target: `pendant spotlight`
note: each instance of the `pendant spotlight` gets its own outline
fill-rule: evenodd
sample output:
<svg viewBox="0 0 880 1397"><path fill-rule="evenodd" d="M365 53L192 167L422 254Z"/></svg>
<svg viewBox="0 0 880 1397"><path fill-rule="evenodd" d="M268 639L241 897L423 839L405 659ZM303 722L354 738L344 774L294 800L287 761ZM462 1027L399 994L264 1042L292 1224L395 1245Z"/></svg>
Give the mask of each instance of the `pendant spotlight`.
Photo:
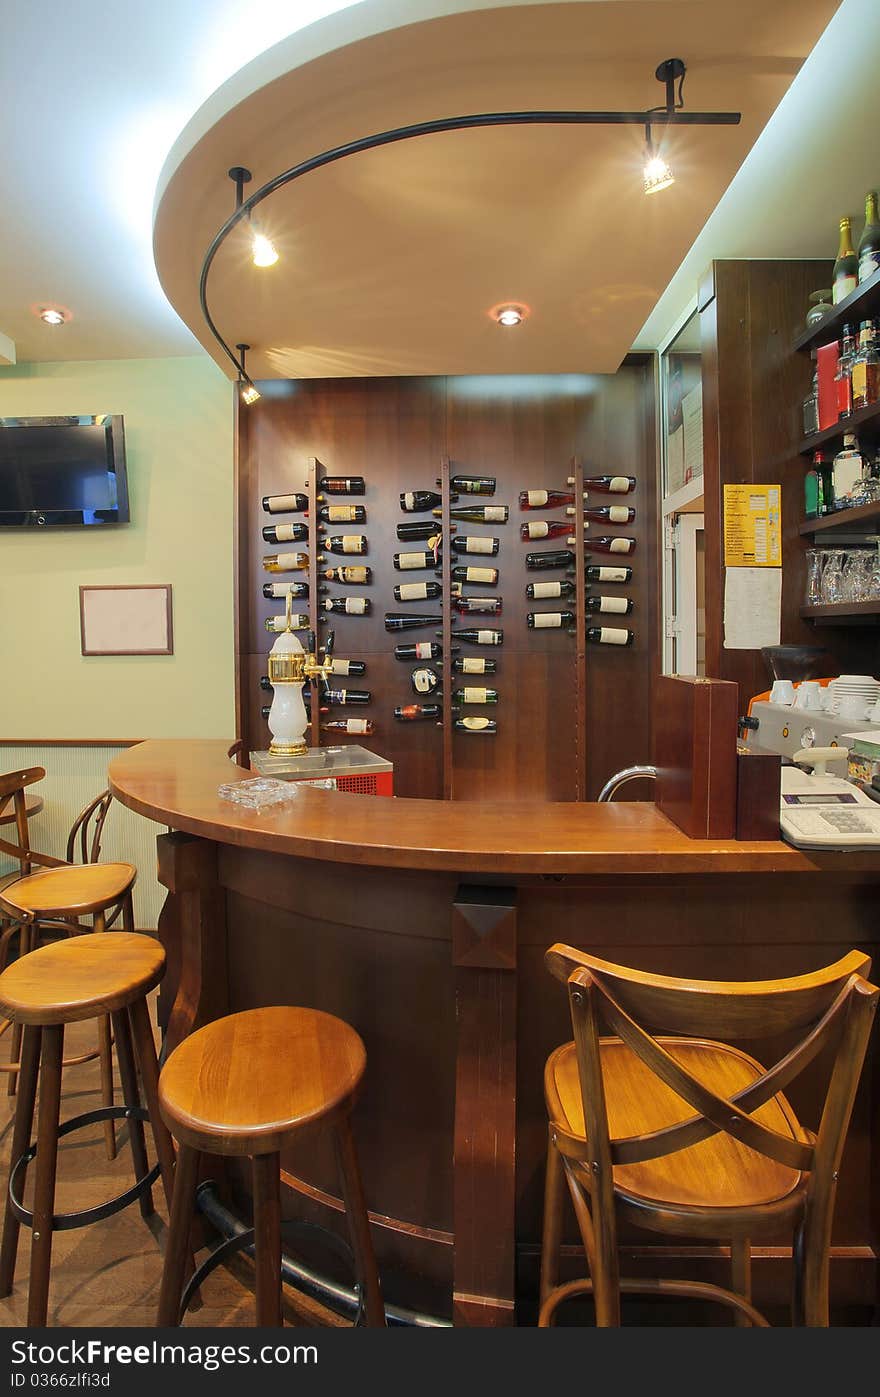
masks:
<svg viewBox="0 0 880 1397"><path fill-rule="evenodd" d="M250 170L237 165L227 170L236 187L236 203L234 211L211 240L202 265L199 287L200 308L209 332L236 369L242 401L251 404L261 396L246 372L244 358L248 346L237 344L238 358L215 324L208 305L207 286L211 266L222 244L239 223L247 218L252 228L252 255L256 266L272 266L279 257L270 239L252 224L252 211L272 194L304 175L353 155L422 136L489 127L549 125L640 125L646 132L645 194L653 194L675 182L672 171L653 144L653 127L674 126L736 126L741 122L741 112L684 112L682 92L686 66L681 58L669 58L656 67L655 78L666 86L665 104L642 111L535 110L480 113L442 118L398 127L354 140L309 158L273 177L244 200L244 185L253 179ZM499 323L513 325L520 321L499 319Z"/></svg>

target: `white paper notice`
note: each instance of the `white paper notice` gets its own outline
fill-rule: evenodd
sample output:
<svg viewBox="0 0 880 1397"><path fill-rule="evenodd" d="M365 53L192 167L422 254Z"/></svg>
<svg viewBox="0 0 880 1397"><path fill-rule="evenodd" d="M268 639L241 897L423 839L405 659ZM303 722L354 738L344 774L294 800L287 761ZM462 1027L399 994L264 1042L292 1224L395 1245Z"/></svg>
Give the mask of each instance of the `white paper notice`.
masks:
<svg viewBox="0 0 880 1397"><path fill-rule="evenodd" d="M666 493L671 494L680 489L685 482L684 449L684 430L681 426L667 436L667 468Z"/></svg>
<svg viewBox="0 0 880 1397"><path fill-rule="evenodd" d="M702 389L699 383L695 388L685 395L682 400L684 476L685 483L703 474L703 432Z"/></svg>
<svg viewBox="0 0 880 1397"><path fill-rule="evenodd" d="M780 643L781 623L781 594L782 570L778 568L731 567L725 570L724 627L724 648L732 650L751 650Z"/></svg>

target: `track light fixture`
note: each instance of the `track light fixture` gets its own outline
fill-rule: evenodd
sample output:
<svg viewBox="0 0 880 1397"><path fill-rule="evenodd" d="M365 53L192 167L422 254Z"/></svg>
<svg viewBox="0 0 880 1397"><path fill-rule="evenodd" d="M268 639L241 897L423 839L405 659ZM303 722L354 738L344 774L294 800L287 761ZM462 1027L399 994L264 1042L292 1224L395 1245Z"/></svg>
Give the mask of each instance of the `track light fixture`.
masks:
<svg viewBox="0 0 880 1397"><path fill-rule="evenodd" d="M250 212L247 213L251 232L251 257L254 265L261 268L270 267L279 260L279 255L271 239L254 225ZM236 213L243 205L243 189L245 184L251 181L253 175L245 166L233 166L228 171L228 176L236 185Z"/></svg>
<svg viewBox="0 0 880 1397"><path fill-rule="evenodd" d="M646 152L644 168L644 190L646 195L655 193L672 185L675 181L671 168L655 149L652 138L651 126L649 122L646 126Z"/></svg>
<svg viewBox="0 0 880 1397"><path fill-rule="evenodd" d="M239 365L238 384L241 400L245 405L250 406L261 399L261 394L245 370L245 356L251 345L240 343L234 347L239 351Z"/></svg>

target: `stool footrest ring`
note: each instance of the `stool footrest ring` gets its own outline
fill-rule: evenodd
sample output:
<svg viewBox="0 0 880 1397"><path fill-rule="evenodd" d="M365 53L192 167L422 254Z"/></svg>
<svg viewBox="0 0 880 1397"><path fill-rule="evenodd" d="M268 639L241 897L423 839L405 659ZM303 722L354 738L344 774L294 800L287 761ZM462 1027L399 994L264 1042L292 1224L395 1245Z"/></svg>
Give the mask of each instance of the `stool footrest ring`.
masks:
<svg viewBox="0 0 880 1397"><path fill-rule="evenodd" d="M76 1212L53 1214L52 1231L66 1231L89 1225L112 1216L140 1198L160 1176L160 1166L158 1162L129 1188L115 1197L95 1207ZM79 1115L59 1126L58 1133L59 1139L77 1130L110 1120L137 1120L148 1123L150 1117L144 1108L128 1108L124 1106L101 1107ZM8 1192L12 1210L19 1221L29 1227L33 1227L33 1212L25 1208L22 1201L25 1172L38 1153L35 1143L15 1161L10 1173Z"/></svg>

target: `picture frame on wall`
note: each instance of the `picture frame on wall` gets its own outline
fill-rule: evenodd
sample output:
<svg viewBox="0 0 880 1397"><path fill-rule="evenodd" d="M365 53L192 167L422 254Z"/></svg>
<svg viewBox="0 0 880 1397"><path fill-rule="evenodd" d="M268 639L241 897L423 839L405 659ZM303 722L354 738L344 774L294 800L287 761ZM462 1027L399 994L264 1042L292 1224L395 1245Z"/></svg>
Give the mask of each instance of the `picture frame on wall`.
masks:
<svg viewBox="0 0 880 1397"><path fill-rule="evenodd" d="M83 656L134 655L165 656L173 655L172 584L80 585L79 590L81 652Z"/></svg>

